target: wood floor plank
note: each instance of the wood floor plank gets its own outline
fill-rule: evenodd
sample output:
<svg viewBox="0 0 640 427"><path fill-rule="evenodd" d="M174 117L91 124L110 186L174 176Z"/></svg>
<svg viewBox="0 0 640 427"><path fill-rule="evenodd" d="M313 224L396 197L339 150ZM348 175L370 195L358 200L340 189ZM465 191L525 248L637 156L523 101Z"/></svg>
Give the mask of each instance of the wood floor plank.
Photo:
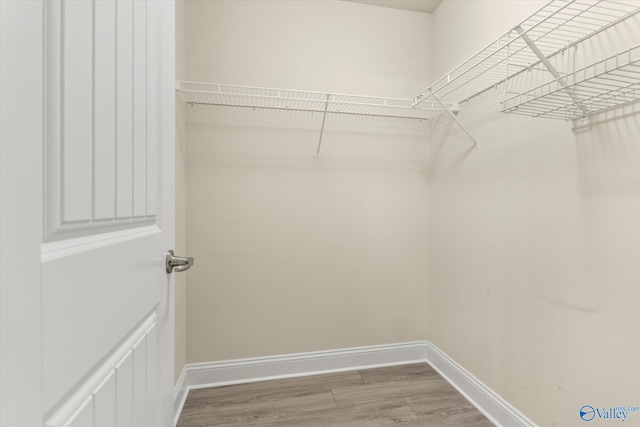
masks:
<svg viewBox="0 0 640 427"><path fill-rule="evenodd" d="M285 379L195 390L191 390L178 423L177 427L259 427L271 426L286 427L381 427L390 426L413 427L447 426L466 427L489 427L493 424L487 419L447 382L427 364L408 365Z"/></svg>
<svg viewBox="0 0 640 427"><path fill-rule="evenodd" d="M450 389L443 389L435 393L421 395L407 398L406 401L422 423L426 426L449 426L464 427L468 426L479 427L490 427L494 425L476 408L453 388L449 385Z"/></svg>
<svg viewBox="0 0 640 427"><path fill-rule="evenodd" d="M247 425L251 422L256 425L261 425L260 422L267 422L275 417L289 413L293 413L303 417L310 411L318 411L325 412L337 408L331 390L317 393L302 394L296 396L275 394L269 398L261 397L257 399L243 399L239 401L224 401L211 403L204 405L192 405L184 408L180 418L179 427L201 427L213 425L221 425L234 424Z"/></svg>
<svg viewBox="0 0 640 427"><path fill-rule="evenodd" d="M243 417L238 417L235 419L219 417L215 414L193 414L189 416L185 416L181 415L177 424L176 427L231 427L239 426L252 427L277 426L277 415L260 415L248 414Z"/></svg>
<svg viewBox="0 0 640 427"><path fill-rule="evenodd" d="M262 427L267 426L290 427L382 427L393 426L410 427L419 421L417 417L406 403L402 399L393 401L379 402L351 407L344 407L325 410L318 410L264 415L256 417L249 417L235 421L209 418L200 418L198 423L181 423L177 426L184 427Z"/></svg>
<svg viewBox="0 0 640 427"><path fill-rule="evenodd" d="M438 374L431 366L426 363L419 363L417 364L412 364L362 370L358 371L365 384L371 384L379 382L418 379L426 377L437 376Z"/></svg>
<svg viewBox="0 0 640 427"><path fill-rule="evenodd" d="M225 402L241 403L246 402L256 402L262 399L272 400L277 397L282 398L312 394L331 390L336 387L363 384L362 379L356 370L346 372L282 379L234 385L190 390L184 407L208 405L214 403L218 405Z"/></svg>
<svg viewBox="0 0 640 427"><path fill-rule="evenodd" d="M443 383L449 384L439 376L433 376L418 379L382 382L357 386L347 386L334 388L333 393L338 406L343 406L367 403L375 401L398 398L405 398L432 392L434 392L443 387Z"/></svg>
<svg viewBox="0 0 640 427"><path fill-rule="evenodd" d="M403 399L394 399L396 400L381 401L349 407L341 407L326 411L314 411L303 414L289 414L279 417L274 425L288 427L306 426L321 427L366 427L407 426L420 420Z"/></svg>

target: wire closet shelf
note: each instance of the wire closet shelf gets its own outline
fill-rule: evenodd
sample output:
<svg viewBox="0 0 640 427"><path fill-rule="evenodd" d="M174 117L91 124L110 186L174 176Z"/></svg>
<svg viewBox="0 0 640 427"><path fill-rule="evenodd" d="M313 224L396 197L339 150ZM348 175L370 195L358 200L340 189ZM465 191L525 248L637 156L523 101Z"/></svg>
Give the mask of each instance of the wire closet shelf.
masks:
<svg viewBox="0 0 640 427"><path fill-rule="evenodd" d="M563 84L556 80L536 87L506 99L503 103L504 108L501 112L548 118L565 119L574 119L615 106L628 103L640 98L640 44L632 48L583 68L567 75Z"/></svg>
<svg viewBox="0 0 640 427"><path fill-rule="evenodd" d="M502 112L552 118L572 119L640 98L638 87L638 56L639 50L637 46L567 75L556 72L551 62L555 56L640 12L640 2L636 0L553 0L418 94L413 101L416 106L437 99L447 102L463 103L484 92L505 83L505 94L508 81L527 70L546 68L554 78L551 82L529 90L519 91L516 96L506 97Z"/></svg>
<svg viewBox="0 0 640 427"><path fill-rule="evenodd" d="M181 81L177 89L182 101L189 105L210 105L232 107L244 107L256 109L263 109L310 112L376 117L427 120L442 113L444 109L436 102L428 102L415 105L412 99L391 98L327 93L257 87Z"/></svg>

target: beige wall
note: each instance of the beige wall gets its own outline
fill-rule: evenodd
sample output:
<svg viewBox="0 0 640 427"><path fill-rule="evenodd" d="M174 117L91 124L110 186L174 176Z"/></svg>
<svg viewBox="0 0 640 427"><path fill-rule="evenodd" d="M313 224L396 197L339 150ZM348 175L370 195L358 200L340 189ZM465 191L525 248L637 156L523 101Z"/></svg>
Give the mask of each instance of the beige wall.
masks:
<svg viewBox="0 0 640 427"><path fill-rule="evenodd" d="M602 407L637 405L640 400L640 220L640 114L639 104L594 116L588 121L565 122L499 114L500 88L463 106L459 118L479 141L480 150L469 150L470 143L455 125L446 133L447 124L444 120L432 135L429 195L429 272L428 335L430 340L541 426L566 426L582 424L577 412L585 404ZM540 2L468 2L444 1L433 16L434 70L442 70L462 61L488 40L493 39L540 6ZM637 33L639 20L624 24L588 47L598 54L615 52L617 42ZM632 414L627 422L640 423L640 415ZM584 56L584 46L577 51Z"/></svg>
<svg viewBox="0 0 640 427"><path fill-rule="evenodd" d="M429 339L540 425L578 425L578 409L585 404L604 407L636 404L640 399L640 289L640 192L639 105L627 107L574 123L499 114L501 93L498 89L464 105L459 117L480 142L480 150L473 150L465 135L445 118L439 121L428 145L423 127L401 123L330 118L320 159L314 159L320 117L293 113L202 108L191 111L187 133L187 232L189 253L196 256L198 266L189 273L187 361L197 362ZM425 87L431 73L436 78L543 5L545 1L444 1L433 16L339 2L191 2L187 3L187 76L188 80L409 97ZM614 50L615 41L627 39L637 20L592 44L598 54Z"/></svg>
<svg viewBox="0 0 640 427"><path fill-rule="evenodd" d="M328 117L321 158L315 159L321 115L198 107L191 113L187 130L187 182L187 232L189 253L197 258L197 266L189 273L187 361L198 362L420 340L426 339L427 222L426 135L425 125L363 118ZM241 2L188 2L187 7L187 72L189 80L393 96L410 96L422 89L428 79L430 16L338 1L308 2Z"/></svg>
<svg viewBox="0 0 640 427"><path fill-rule="evenodd" d="M176 242L175 253L179 255L187 255L186 238L186 141L184 112L180 102L176 100L176 162L175 166L176 174ZM175 363L175 379L178 379L186 363L186 283L187 273L175 274ZM176 4L176 79L181 80L185 78L185 12L184 1L178 0Z"/></svg>
<svg viewBox="0 0 640 427"><path fill-rule="evenodd" d="M187 5L187 75L190 80L231 84L409 98L424 88L429 80L430 15L393 9L351 3L338 0L313 1L283 0L210 1L188 0Z"/></svg>

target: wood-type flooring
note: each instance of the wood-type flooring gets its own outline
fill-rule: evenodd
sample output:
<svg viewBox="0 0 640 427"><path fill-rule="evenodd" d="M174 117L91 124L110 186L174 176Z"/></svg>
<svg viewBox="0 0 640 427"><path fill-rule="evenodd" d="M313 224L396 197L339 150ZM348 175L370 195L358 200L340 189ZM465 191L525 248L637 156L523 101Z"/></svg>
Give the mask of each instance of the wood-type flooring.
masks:
<svg viewBox="0 0 640 427"><path fill-rule="evenodd" d="M341 427L379 426L489 427L494 425L426 363L415 364L344 372L191 390L188 396L177 427L206 427L213 426L236 427L283 426L312 427L326 426Z"/></svg>

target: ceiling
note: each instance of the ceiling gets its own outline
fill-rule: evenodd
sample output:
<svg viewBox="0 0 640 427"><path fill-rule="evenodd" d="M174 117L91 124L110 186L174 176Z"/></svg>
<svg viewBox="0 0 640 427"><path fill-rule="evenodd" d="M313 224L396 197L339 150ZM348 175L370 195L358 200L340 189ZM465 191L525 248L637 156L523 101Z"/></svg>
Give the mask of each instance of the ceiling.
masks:
<svg viewBox="0 0 640 427"><path fill-rule="evenodd" d="M345 0L348 1L384 7L426 13L432 13L443 0Z"/></svg>

